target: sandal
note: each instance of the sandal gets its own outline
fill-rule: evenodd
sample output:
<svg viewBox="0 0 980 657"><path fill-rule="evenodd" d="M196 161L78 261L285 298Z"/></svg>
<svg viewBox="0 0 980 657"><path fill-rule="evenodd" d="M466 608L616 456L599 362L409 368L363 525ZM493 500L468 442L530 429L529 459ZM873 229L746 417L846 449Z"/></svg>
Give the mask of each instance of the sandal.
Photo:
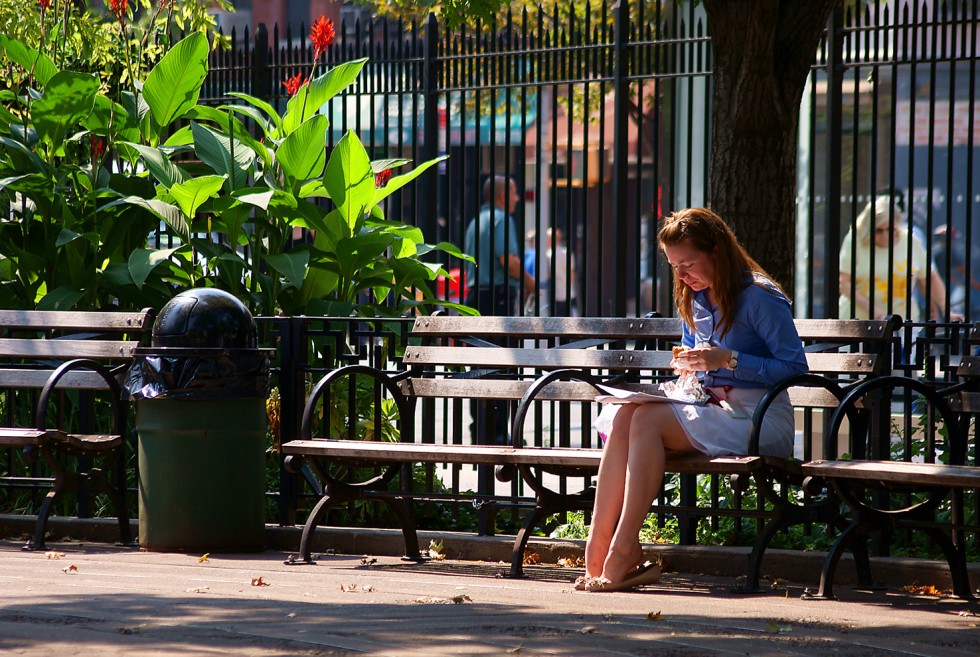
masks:
<svg viewBox="0 0 980 657"><path fill-rule="evenodd" d="M656 583L660 580L661 568L659 563L648 562L637 567L630 577L619 582L613 582L600 578L589 577L583 584L586 592L613 592L629 590L643 585Z"/></svg>

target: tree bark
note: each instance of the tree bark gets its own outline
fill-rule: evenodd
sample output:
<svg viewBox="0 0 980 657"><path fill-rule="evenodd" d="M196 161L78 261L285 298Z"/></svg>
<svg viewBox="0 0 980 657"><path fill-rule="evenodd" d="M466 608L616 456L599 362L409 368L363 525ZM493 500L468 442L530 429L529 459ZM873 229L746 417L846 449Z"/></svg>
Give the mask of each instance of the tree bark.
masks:
<svg viewBox="0 0 980 657"><path fill-rule="evenodd" d="M748 251L791 295L794 281L799 107L811 64L821 36L837 0L704 0L713 49L713 96L709 202L712 209L725 219Z"/></svg>

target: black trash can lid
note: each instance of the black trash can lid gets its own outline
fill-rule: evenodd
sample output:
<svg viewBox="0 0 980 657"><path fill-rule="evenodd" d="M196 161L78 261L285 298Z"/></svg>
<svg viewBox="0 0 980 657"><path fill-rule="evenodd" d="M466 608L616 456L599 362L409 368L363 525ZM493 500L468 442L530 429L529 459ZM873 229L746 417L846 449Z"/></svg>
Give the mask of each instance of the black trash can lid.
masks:
<svg viewBox="0 0 980 657"><path fill-rule="evenodd" d="M167 348L226 349L251 349L257 346L257 328L250 312L233 294L213 288L198 288L179 293L162 308L153 326L151 343L153 347Z"/></svg>

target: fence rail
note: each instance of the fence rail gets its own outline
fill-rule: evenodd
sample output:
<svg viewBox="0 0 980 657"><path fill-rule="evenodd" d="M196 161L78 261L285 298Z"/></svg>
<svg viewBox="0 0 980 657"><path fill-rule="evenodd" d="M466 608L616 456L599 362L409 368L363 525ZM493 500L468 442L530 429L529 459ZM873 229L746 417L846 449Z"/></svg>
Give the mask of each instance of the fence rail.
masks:
<svg viewBox="0 0 980 657"><path fill-rule="evenodd" d="M709 26L701 8L692 4L640 0L625 4L629 14L585 3L579 13L515 13L491 28L448 33L432 18L423 25L375 21L343 25L324 58L328 67L357 57L370 57L359 82L323 109L331 120L330 147L349 129L358 132L372 156L424 160L448 153L449 161L391 197L386 215L420 227L429 241L449 241L462 246L465 228L482 203L481 184L492 173L515 177L525 199L515 211L514 230L542 284L529 311L537 314L638 315L656 308L664 313L671 305L668 271L657 255L654 237L658 218L671 210L705 203L708 176L712 63ZM801 110L796 305L800 317L836 316L841 245L864 205L879 192L891 190L928 257L914 268L939 274L946 287L938 300L929 286L920 294L911 275L900 282L905 289L874 311L926 319L921 309L936 301L944 319L980 317L980 177L976 149L980 128L976 67L980 26L977 0L922 3L894 0L835 15L817 52ZM281 106L287 99L281 81L314 65L305 28L259 28L254 34L233 32L231 51L215 53L204 102L229 102L228 92L244 90ZM560 231L567 247L563 262L549 256L548 232ZM918 257L911 247L886 255L889 264ZM625 268L625 285L616 285L616 267ZM853 304L840 307L841 317L857 312Z"/></svg>
<svg viewBox="0 0 980 657"><path fill-rule="evenodd" d="M671 311L670 278L654 241L658 218L674 209L705 203L708 176L712 63L709 25L695 4L641 0L622 4L630 13L616 14L609 3L579 16L520 13L489 29L448 33L433 19L423 25L375 21L343 25L325 56L327 65L369 56L359 82L322 109L331 120L330 147L349 129L358 132L372 158L406 157L418 162L446 153L450 159L387 199L386 216L419 226L429 242L448 241L462 246L466 225L480 207L482 182L492 173L513 176L524 194L513 225L521 244L534 232L521 256L534 265L540 285L532 304L516 313L640 316L649 310ZM946 319L955 313L972 322L980 319L980 173L976 163L980 124L977 99L978 0L923 3L894 0L833 17L815 58L801 110L796 305L798 316L821 317L838 313L840 247L864 204L880 190L897 190L928 257L923 269L938 272L947 286L940 302ZM375 327L359 321L318 318L261 318L265 344L279 349L276 385L281 406L281 436L296 436L307 384L336 363L367 362L396 370L407 319ZM201 101L216 105L234 102L229 92L247 92L282 108L287 99L282 81L298 73L308 74L314 64L305 26L260 28L231 34L232 50L214 52ZM963 351L964 324L907 322L895 370L940 381L951 377L950 361ZM468 441L464 408L426 404L420 420L446 441ZM303 481L284 476L270 495L275 520L290 525L302 511ZM555 420L535 438L569 444L575 425L586 435L593 410L556 410ZM20 478L0 486L0 506L19 511L34 508L44 489ZM885 309L915 318L914 307L934 302L930 288L918 299L911 276ZM26 471L17 454L2 453L0 469L15 477L44 474L35 467ZM723 514L718 481L709 485L708 523L717 528ZM551 258L546 236L562 232L568 249ZM459 467L445 474L451 489L467 485L467 474ZM448 281L436 290L444 299L463 295ZM485 492L519 499L525 492L516 487ZM806 443L817 424L806 418L801 427ZM760 515L757 507L734 511L747 519ZM613 279L628 282L610 290Z"/></svg>

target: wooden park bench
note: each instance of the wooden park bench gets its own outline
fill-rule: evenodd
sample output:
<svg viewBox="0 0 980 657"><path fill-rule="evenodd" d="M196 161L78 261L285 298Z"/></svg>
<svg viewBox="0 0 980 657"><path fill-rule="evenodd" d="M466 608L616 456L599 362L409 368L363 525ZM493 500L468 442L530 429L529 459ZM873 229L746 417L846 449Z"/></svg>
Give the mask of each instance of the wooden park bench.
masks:
<svg viewBox="0 0 980 657"><path fill-rule="evenodd" d="M0 310L0 389L3 393L5 426L0 427L0 449L7 450L7 466L15 463L12 450L22 449L28 466L42 461L50 471L50 487L38 512L34 534L25 549L44 549L47 521L56 502L67 493L106 493L118 518L121 542L129 544L131 537L125 494L124 441L128 419L128 405L123 401L119 379L130 363L134 351L152 328L152 313L148 310L133 312L96 312ZM12 471L0 479L8 492L19 486L36 486L46 478L16 476ZM95 428L92 404L84 401L87 394L90 401L108 402L109 424Z"/></svg>
<svg viewBox="0 0 980 657"><path fill-rule="evenodd" d="M283 443L287 469L296 473L306 463L323 485L321 497L309 513L302 534L298 563L312 563L313 534L329 507L356 499L380 499L389 505L401 523L408 559L420 559L412 502L433 497L410 489L411 464L479 464L496 467L498 478L505 480L516 471L523 483L534 491L534 506L515 540L509 575L523 575L524 550L531 531L550 514L591 508L592 488L570 493L552 483L554 475L589 478L597 473L602 448L529 444L525 439L525 421L539 402L594 402L599 383L642 391L656 389L659 381L673 378L671 346L681 341L680 319L559 318L430 316L416 319L403 358L404 370L391 374L361 364L340 368L323 377L309 395L299 438ZM793 379L771 394L788 388L792 402L800 409L832 412L850 385L878 373L889 364L890 342L899 320L895 316L885 321L835 320L797 320L797 327L807 347L811 374ZM802 483L800 461L758 455L758 435L746 454L714 458L702 455L679 455L668 459L668 472L690 475L728 475L742 488L755 479L775 509L752 554L746 590L757 590L761 557L776 531L796 522L838 518L823 502L812 508L794 503L778 489L781 483ZM397 403L400 414L400 442L348 440L313 435L313 421L320 406L330 407L333 384L349 376L372 376ZM499 401L510 404L515 411L509 445L436 443L433 436L416 434L416 411L419 404L432 399ZM367 466L373 475L355 482L340 472L356 466ZM595 446L589 429L582 442ZM682 492L681 502L695 506ZM392 484L403 473L400 485Z"/></svg>
<svg viewBox="0 0 980 657"><path fill-rule="evenodd" d="M836 436L842 421L840 412L833 416L822 459L803 464L803 474L829 486L850 509L849 522L827 555L815 598L832 598L836 568L844 551L874 534L906 530L924 531L942 551L949 566L953 595L968 600L976 599L968 573L964 494L968 490L980 496L980 466L967 463L970 422L980 414L980 355L968 354L962 358L956 370L959 383L938 387L910 377L890 376L867 381L853 388L842 403L842 407L863 401L874 395L883 395L886 403L895 404L907 414L913 411L919 422L891 422L887 432L877 432L864 428L860 434L853 432L847 460L840 458ZM980 343L979 325L974 327L968 345ZM892 394L901 390L901 401L893 401ZM863 580L857 586L874 586L874 582Z"/></svg>

